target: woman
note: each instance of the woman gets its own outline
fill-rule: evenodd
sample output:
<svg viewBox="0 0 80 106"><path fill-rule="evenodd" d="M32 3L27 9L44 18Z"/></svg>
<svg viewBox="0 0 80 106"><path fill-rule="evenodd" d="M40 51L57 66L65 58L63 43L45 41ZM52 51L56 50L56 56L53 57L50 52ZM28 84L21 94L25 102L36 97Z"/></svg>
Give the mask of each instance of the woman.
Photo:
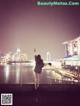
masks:
<svg viewBox="0 0 80 106"><path fill-rule="evenodd" d="M40 76L42 69L43 65L44 67L43 61L44 60L42 60L40 55L35 55L35 70L34 68L35 76L35 88L36 90L38 86L39 88L40 80Z"/></svg>

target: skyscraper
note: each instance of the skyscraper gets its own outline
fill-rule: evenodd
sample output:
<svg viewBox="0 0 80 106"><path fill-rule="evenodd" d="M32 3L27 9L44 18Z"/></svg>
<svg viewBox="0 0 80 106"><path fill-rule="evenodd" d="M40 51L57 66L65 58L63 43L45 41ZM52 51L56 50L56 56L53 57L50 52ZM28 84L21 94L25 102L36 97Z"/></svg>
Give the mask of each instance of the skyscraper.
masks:
<svg viewBox="0 0 80 106"><path fill-rule="evenodd" d="M46 55L47 57L47 61L50 61L50 52L47 52Z"/></svg>

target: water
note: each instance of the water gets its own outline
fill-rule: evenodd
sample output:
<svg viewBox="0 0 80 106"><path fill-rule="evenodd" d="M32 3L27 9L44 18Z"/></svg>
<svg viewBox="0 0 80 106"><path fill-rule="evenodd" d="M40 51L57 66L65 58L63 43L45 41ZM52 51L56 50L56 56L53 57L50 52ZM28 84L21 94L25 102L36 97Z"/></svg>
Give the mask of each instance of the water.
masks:
<svg viewBox="0 0 80 106"><path fill-rule="evenodd" d="M35 73L34 72L34 66L24 63L16 63L15 65L15 63L11 65L5 64L7 65L1 65L0 68L0 84L22 84L20 85L25 84L34 84ZM47 83L46 76L48 75L43 71L41 75L41 76L40 80L41 78L40 83L45 84Z"/></svg>
<svg viewBox="0 0 80 106"><path fill-rule="evenodd" d="M14 64L10 65L0 66L0 84L33 84L34 82L34 74L33 67L31 66L27 66L29 65L22 63L24 64L17 63L19 64Z"/></svg>
<svg viewBox="0 0 80 106"><path fill-rule="evenodd" d="M26 105L31 106L45 106L49 104L49 106L55 106L53 105L60 106L58 105L65 106L75 104L75 106L77 106L78 105L80 96L79 97L80 89L77 87L79 86L75 86L59 85L60 84L61 84L65 82L56 82L60 77L61 79L60 74L59 74L53 70L53 71L47 69L43 70L42 71L40 81L41 84L51 84L52 82L49 78L48 80L47 77L49 77L49 75L55 79L55 78L57 79L53 81L53 85L54 84L56 85L51 86L41 85L38 90L34 90L34 87L31 85L30 85L28 84L33 84L34 84L34 67L25 63L21 63L16 64L0 66L0 84L5 84L1 86L0 87L1 92L5 93L6 92L10 92L12 93L14 98L13 99L14 105L17 106L19 105L20 106ZM75 91L76 89L77 93L72 91ZM58 84L57 86L55 83L59 83ZM23 84L27 84L29 85L25 85L24 86ZM8 84L13 84L11 85L6 85ZM18 84L22 84L20 85L16 85ZM66 82L65 83L67 83L68 83L68 81ZM71 90L70 91L70 92L67 91ZM70 83L71 83L70 81L69 84ZM21 86L21 85L23 85L23 86ZM78 92L79 91L79 94Z"/></svg>
<svg viewBox="0 0 80 106"><path fill-rule="evenodd" d="M34 66L30 65L26 63L17 63L15 64L16 63L9 65L8 64L4 65L1 65L0 68L0 84L22 84L20 85L25 84L34 84L35 73L34 72ZM65 80L67 81L62 81L62 76L58 73L60 72L55 72L53 69L53 71L45 69L45 71L43 68L40 78L40 84L57 84L55 83L61 84L70 83L68 84L73 84L73 82L69 81L68 82L64 76L64 80Z"/></svg>

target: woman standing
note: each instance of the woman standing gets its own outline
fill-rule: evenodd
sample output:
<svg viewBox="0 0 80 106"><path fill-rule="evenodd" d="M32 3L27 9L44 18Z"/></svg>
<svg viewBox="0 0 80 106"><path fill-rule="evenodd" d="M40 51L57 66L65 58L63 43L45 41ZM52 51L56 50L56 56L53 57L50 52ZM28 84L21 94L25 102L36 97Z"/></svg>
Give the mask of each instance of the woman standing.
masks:
<svg viewBox="0 0 80 106"><path fill-rule="evenodd" d="M42 69L43 65L44 67L43 61L44 60L42 60L40 55L35 55L35 70L34 68L35 76L35 88L36 90L38 86L39 88L40 80L40 76Z"/></svg>

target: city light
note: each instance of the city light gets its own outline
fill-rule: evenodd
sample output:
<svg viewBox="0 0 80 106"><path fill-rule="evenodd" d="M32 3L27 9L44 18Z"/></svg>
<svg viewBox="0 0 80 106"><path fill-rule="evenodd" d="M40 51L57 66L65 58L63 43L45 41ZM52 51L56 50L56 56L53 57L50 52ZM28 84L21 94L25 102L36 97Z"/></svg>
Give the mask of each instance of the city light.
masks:
<svg viewBox="0 0 80 106"><path fill-rule="evenodd" d="M59 84L68 82L72 84L77 83L79 83L79 79L80 75L79 71L80 69L79 70L80 64L80 56L78 52L79 52L78 46L80 46L75 42L78 40L79 43L79 38L78 38L74 40L69 41L68 43L66 40L63 44L65 45L65 49L67 49L66 53L67 52L68 52L66 57L60 58L62 59L53 59L52 61L51 57L50 52L47 52L46 55L46 60L42 60L44 61L44 67L42 69L42 73L46 72L46 78L48 79L49 83L57 83ZM16 83L20 83L20 80L22 85L23 77L23 71L21 71L25 68L26 68L25 72L29 71L31 68L32 72L33 72L35 65L35 60L29 60L28 57L27 53L22 52L19 48L14 53L10 52L6 53L5 55L1 56L1 60L0 65L5 66L5 70L4 74L5 72L6 83L8 82L9 78L10 70L10 66L16 66L15 71L16 69ZM51 65L48 64L51 63Z"/></svg>

